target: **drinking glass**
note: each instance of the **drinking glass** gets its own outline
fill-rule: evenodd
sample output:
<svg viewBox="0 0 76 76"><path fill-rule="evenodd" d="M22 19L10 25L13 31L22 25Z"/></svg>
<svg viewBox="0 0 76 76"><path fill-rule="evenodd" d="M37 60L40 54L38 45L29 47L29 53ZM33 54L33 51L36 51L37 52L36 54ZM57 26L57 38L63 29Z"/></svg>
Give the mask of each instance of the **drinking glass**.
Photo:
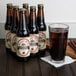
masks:
<svg viewBox="0 0 76 76"><path fill-rule="evenodd" d="M59 62L57 63L61 62L64 62L65 58L66 49L67 43L68 34L69 26L65 24L61 23L52 23L54 24L50 24L49 27L49 34L50 46L50 50L49 50L51 57L51 61L54 62Z"/></svg>

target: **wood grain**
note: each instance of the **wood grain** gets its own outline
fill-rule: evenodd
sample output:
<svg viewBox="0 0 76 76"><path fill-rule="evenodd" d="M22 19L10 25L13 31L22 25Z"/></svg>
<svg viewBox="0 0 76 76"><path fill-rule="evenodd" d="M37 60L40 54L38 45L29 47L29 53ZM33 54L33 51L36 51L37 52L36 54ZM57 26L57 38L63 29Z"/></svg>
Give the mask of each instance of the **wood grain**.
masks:
<svg viewBox="0 0 76 76"><path fill-rule="evenodd" d="M54 76L57 76L57 73L56 68L49 64L44 62L41 60L39 60L40 67L42 75L43 76L52 76L50 75Z"/></svg>
<svg viewBox="0 0 76 76"><path fill-rule="evenodd" d="M7 76L22 76L22 70L23 72L22 67L22 62L18 62L17 60L12 57L12 55L7 54Z"/></svg>
<svg viewBox="0 0 76 76"><path fill-rule="evenodd" d="M23 65L24 69L24 76L41 76L41 74L39 66L38 58L31 58L29 61L23 64L24 66Z"/></svg>
<svg viewBox="0 0 76 76"><path fill-rule="evenodd" d="M76 62L75 62L71 64L70 63L70 68L73 75L74 76L76 76Z"/></svg>
<svg viewBox="0 0 76 76"><path fill-rule="evenodd" d="M7 58L5 48L4 46L5 44L4 45L4 40L0 40L0 76L7 76L6 68L7 64L7 59L6 56Z"/></svg>
<svg viewBox="0 0 76 76"><path fill-rule="evenodd" d="M62 67L58 68L56 68L53 66L41 60L39 59L41 58L29 58L31 59L27 62L19 62L14 58L13 57L11 54L7 54L5 48L4 40L0 40L0 45L1 43L0 48L0 76L76 76L76 62L72 63L73 64L66 65ZM72 52L73 50L68 46L67 45L67 50ZM50 54L48 53L47 51L46 56ZM66 54L70 56L70 53Z"/></svg>
<svg viewBox="0 0 76 76"><path fill-rule="evenodd" d="M58 68L57 69L57 75L60 76L73 76L73 72L71 70L70 65L65 65L65 66Z"/></svg>

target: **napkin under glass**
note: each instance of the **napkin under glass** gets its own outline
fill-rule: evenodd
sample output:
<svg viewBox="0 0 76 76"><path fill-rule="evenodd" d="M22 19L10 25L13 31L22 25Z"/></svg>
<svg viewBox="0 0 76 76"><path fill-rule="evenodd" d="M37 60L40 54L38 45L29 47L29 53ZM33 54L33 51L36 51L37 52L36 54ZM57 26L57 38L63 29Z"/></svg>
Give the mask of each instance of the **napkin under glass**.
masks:
<svg viewBox="0 0 76 76"><path fill-rule="evenodd" d="M76 61L76 59L74 59L68 56L65 56L64 62L59 63L55 63L51 61L51 57L49 56L45 56L47 57L41 57L40 59L52 65L57 68L60 67L64 66L65 65L70 64Z"/></svg>

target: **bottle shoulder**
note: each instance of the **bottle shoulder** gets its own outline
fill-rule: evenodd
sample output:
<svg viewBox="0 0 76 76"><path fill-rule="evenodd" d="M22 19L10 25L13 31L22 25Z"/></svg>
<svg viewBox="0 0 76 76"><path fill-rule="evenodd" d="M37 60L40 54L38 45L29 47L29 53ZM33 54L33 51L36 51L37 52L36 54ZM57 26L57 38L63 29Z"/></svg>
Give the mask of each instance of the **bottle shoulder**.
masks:
<svg viewBox="0 0 76 76"><path fill-rule="evenodd" d="M33 27L30 27L30 33L33 34L38 34L39 32L39 30L37 26Z"/></svg>
<svg viewBox="0 0 76 76"><path fill-rule="evenodd" d="M29 32L25 30L18 30L16 33L18 37L28 37L29 36Z"/></svg>
<svg viewBox="0 0 76 76"><path fill-rule="evenodd" d="M11 31L12 33L16 33L17 29L18 28L16 24L13 24L11 27Z"/></svg>
<svg viewBox="0 0 76 76"><path fill-rule="evenodd" d="M46 31L46 24L45 23L42 23L38 24L39 31Z"/></svg>
<svg viewBox="0 0 76 76"><path fill-rule="evenodd" d="M10 30L11 28L11 24L5 23L5 30Z"/></svg>

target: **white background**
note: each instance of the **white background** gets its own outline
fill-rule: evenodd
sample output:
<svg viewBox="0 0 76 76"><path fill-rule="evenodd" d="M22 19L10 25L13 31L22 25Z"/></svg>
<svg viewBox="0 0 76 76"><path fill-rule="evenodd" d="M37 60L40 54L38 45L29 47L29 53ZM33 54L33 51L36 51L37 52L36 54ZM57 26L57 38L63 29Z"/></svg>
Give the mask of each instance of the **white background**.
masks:
<svg viewBox="0 0 76 76"><path fill-rule="evenodd" d="M1 23L5 22L6 12L6 4L10 2L11 4L11 2L15 4L19 4L21 8L21 4L22 4L26 2L30 4L31 5L37 5L39 3L43 3L45 6L45 16L46 22L76 22L76 0L0 0L0 22L3 22Z"/></svg>
<svg viewBox="0 0 76 76"><path fill-rule="evenodd" d="M64 23L68 23L70 27L70 31L69 36L71 38L76 38L76 0L0 0L0 23L5 23L6 19L6 4L9 3L14 3L14 5L17 4L21 7L23 3L29 3L31 5L36 5L36 7L38 3L43 3L45 7L44 9L46 10L44 10L45 16L45 20L47 23L60 22Z"/></svg>

